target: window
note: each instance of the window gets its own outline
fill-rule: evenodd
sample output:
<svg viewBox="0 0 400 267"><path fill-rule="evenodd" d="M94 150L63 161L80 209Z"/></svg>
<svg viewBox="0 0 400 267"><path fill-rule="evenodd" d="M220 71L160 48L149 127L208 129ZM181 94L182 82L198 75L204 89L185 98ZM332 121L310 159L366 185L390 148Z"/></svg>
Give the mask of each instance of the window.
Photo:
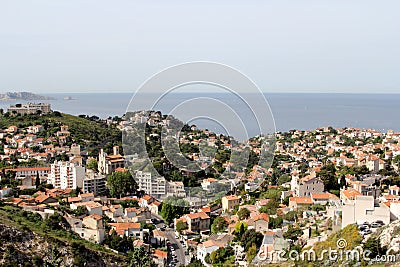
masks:
<svg viewBox="0 0 400 267"><path fill-rule="evenodd" d="M366 215L373 215L373 210L366 210Z"/></svg>

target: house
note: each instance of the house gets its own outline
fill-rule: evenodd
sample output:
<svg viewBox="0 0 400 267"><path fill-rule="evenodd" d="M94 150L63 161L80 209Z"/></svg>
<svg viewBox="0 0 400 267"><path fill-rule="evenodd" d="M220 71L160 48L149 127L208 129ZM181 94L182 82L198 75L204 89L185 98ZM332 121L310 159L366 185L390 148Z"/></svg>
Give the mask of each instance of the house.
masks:
<svg viewBox="0 0 400 267"><path fill-rule="evenodd" d="M311 197L290 197L289 200L289 208L294 209L295 209L302 207L309 206L313 204Z"/></svg>
<svg viewBox="0 0 400 267"><path fill-rule="evenodd" d="M2 188L0 191L0 198L6 197L11 192L11 188L9 188L5 187L7 188Z"/></svg>
<svg viewBox="0 0 400 267"><path fill-rule="evenodd" d="M226 196L222 197L221 204L222 202L222 209L224 212L228 212L233 210L234 208L240 204L240 199L238 196L234 195L229 195L231 196Z"/></svg>
<svg viewBox="0 0 400 267"><path fill-rule="evenodd" d="M159 231L161 230L154 229L153 232L153 238L151 240L152 243L158 246L162 246L165 245L165 242L168 237L164 231Z"/></svg>
<svg viewBox="0 0 400 267"><path fill-rule="evenodd" d="M166 266L168 254L167 252L159 250L156 249L153 253L152 255L155 266L159 267L163 267Z"/></svg>
<svg viewBox="0 0 400 267"><path fill-rule="evenodd" d="M251 217L247 220L248 228L249 229L255 229L257 232L264 233L269 230L269 216L265 213L260 213L260 214L253 217Z"/></svg>
<svg viewBox="0 0 400 267"><path fill-rule="evenodd" d="M110 232L114 230L120 236L134 237L138 238L143 239L143 231L140 225L140 223L128 222L124 222L122 223L111 223L109 224L111 227L112 228Z"/></svg>
<svg viewBox="0 0 400 267"><path fill-rule="evenodd" d="M311 194L316 193L323 193L324 191L324 185L321 179L312 175L310 175L305 177L298 179L297 186L294 191L295 192L295 196L300 196L298 197L305 196L311 196Z"/></svg>
<svg viewBox="0 0 400 267"><path fill-rule="evenodd" d="M113 155L109 155L103 151L103 149L102 148L99 154L98 169L101 174L110 174L116 170L118 168L124 168L125 166L125 157L121 155L120 155L118 146L114 146L113 149Z"/></svg>
<svg viewBox="0 0 400 267"><path fill-rule="evenodd" d="M194 213L186 214L179 219L175 220L177 221L182 219L186 222L188 226L188 230L192 232L198 232L209 231L210 229L210 217L204 212L196 212L198 213ZM176 223L175 221L175 225L176 227Z"/></svg>
<svg viewBox="0 0 400 267"><path fill-rule="evenodd" d="M70 225L72 231L78 234L81 238L97 243L103 243L105 236L105 229L103 225L102 217L98 215L94 214L95 215L90 215L85 217L81 219L66 215L67 216L63 216Z"/></svg>
<svg viewBox="0 0 400 267"><path fill-rule="evenodd" d="M104 209L104 214L111 219L115 221L116 218L121 217L124 215L124 210L122 206L120 205L112 205Z"/></svg>
<svg viewBox="0 0 400 267"><path fill-rule="evenodd" d="M350 189L342 190L340 192L340 199L343 204L347 204L347 203L351 204L355 200L356 196L360 196L362 195L360 192L353 188L348 188Z"/></svg>
<svg viewBox="0 0 400 267"><path fill-rule="evenodd" d="M201 182L201 186L203 189L203 190L212 192L216 190L216 187L218 183L218 180L214 178L206 178Z"/></svg>
<svg viewBox="0 0 400 267"><path fill-rule="evenodd" d="M92 214L92 215L87 216L82 219L83 230L81 236L87 240L89 240L93 241L97 243L101 243L104 241L105 235L105 229L103 225L102 217L96 214Z"/></svg>
<svg viewBox="0 0 400 267"><path fill-rule="evenodd" d="M87 210L89 215L96 214L100 216L102 216L102 206L100 203L92 201L87 201L89 202L78 202L72 203L70 204L70 208L74 210L78 208L79 206L83 206L86 207Z"/></svg>
<svg viewBox="0 0 400 267"><path fill-rule="evenodd" d="M226 245L221 242L216 241L212 240L209 240L202 243L197 246L197 259L201 261L205 266L209 266L208 265L205 261L205 258L207 254L211 254L212 252L224 247Z"/></svg>
<svg viewBox="0 0 400 267"><path fill-rule="evenodd" d="M44 194L37 196L34 200L36 204L44 204L57 203L58 201L58 200L54 198Z"/></svg>
<svg viewBox="0 0 400 267"><path fill-rule="evenodd" d="M338 200L339 198L335 195L331 193L312 193L311 196L312 201L314 204L318 204L325 205L331 201L332 200Z"/></svg>

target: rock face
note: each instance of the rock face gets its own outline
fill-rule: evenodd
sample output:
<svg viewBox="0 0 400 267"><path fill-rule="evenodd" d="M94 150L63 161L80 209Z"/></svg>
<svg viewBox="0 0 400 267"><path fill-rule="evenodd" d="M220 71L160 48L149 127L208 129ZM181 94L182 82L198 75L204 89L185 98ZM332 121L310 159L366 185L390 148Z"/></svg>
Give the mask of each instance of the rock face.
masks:
<svg viewBox="0 0 400 267"><path fill-rule="evenodd" d="M33 93L27 92L7 92L3 94L0 94L0 100L55 100L54 98L45 96L39 95Z"/></svg>
<svg viewBox="0 0 400 267"><path fill-rule="evenodd" d="M26 263L30 263L34 266L72 266L81 265L77 262L83 263L86 266L123 266L124 264L120 257L115 255L91 250L79 245L72 245L66 242L62 242L49 237L40 236L29 230L22 231L16 228L0 224L0 266L26 266Z"/></svg>
<svg viewBox="0 0 400 267"><path fill-rule="evenodd" d="M382 229L380 233L378 235L382 246L387 246L388 250L388 252L391 252L396 253L400 251L400 221L394 221Z"/></svg>

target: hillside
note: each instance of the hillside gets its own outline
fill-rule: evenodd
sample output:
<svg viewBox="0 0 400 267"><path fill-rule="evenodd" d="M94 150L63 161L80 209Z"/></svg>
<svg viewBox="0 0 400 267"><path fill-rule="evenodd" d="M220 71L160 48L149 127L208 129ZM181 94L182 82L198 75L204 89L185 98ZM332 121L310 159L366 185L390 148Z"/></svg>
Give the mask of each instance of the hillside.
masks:
<svg viewBox="0 0 400 267"><path fill-rule="evenodd" d="M23 100L27 101L38 100L54 100L54 98L40 95L28 92L7 92L3 94L0 94L0 100Z"/></svg>
<svg viewBox="0 0 400 267"><path fill-rule="evenodd" d="M90 156L97 156L100 147L105 149L106 152L111 153L113 145L121 145L122 139L121 131L114 125L109 125L95 116L89 117L83 115L77 116L62 113L55 111L50 114L44 115L38 115L34 114L21 116L11 116L7 113L1 116L0 117L0 128L6 128L12 125L22 128L34 125L42 125L46 129L38 134L38 137L47 138L55 135L56 132L60 130L60 125L67 125L71 134L71 139L68 141L71 143L75 142L81 145L82 149L87 150Z"/></svg>
<svg viewBox="0 0 400 267"><path fill-rule="evenodd" d="M20 209L7 206L2 206L0 209L0 266L33 266L25 263L31 263L35 266L127 266L125 257L106 250L106 249L98 245L88 242L65 230L48 228L46 220L42 220L39 215L25 212Z"/></svg>

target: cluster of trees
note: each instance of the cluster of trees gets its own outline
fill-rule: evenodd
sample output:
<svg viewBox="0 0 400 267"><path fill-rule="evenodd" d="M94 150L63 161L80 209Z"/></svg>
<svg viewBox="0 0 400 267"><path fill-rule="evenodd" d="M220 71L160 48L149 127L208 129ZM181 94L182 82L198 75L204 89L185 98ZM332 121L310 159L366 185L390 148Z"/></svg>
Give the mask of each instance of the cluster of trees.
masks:
<svg viewBox="0 0 400 267"><path fill-rule="evenodd" d="M229 246L227 247L219 248L218 250L214 251L210 254L207 254L205 258L206 263L211 264L214 266L233 266L235 262L235 253L231 246L230 248Z"/></svg>
<svg viewBox="0 0 400 267"><path fill-rule="evenodd" d="M136 194L138 190L138 186L135 180L129 171L125 171L127 172L115 172L107 176L107 184L109 188L110 192L110 195L114 197L119 197Z"/></svg>
<svg viewBox="0 0 400 267"><path fill-rule="evenodd" d="M130 238L125 236L121 237L113 230L111 233L111 235L107 235L103 243L105 245L113 249L123 253L127 253L127 252L132 250L133 248L133 240Z"/></svg>
<svg viewBox="0 0 400 267"><path fill-rule="evenodd" d="M167 197L162 204L162 208L161 209L160 214L167 223L169 224L174 220L172 219L178 218L185 214L189 213L189 203L188 203L182 199L176 199L171 197Z"/></svg>

